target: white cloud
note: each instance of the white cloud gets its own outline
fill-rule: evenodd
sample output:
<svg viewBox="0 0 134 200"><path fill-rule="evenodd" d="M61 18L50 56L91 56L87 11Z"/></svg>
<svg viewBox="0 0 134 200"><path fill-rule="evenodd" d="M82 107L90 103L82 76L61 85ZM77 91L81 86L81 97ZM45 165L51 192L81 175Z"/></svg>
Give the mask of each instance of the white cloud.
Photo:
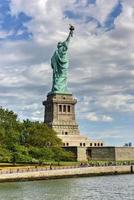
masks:
<svg viewBox="0 0 134 200"><path fill-rule="evenodd" d="M106 97L101 97L98 102L95 103L100 105L98 106L102 106L102 107L112 111L124 112L128 111L129 112L133 112L134 110L134 96L132 95L123 95L117 94L119 95L110 95Z"/></svg>
<svg viewBox="0 0 134 200"><path fill-rule="evenodd" d="M97 114L97 113L92 112L90 113L89 113L86 115L82 117L90 121L95 121L98 122L96 121L108 122L113 121L112 117L104 115Z"/></svg>
<svg viewBox="0 0 134 200"><path fill-rule="evenodd" d="M95 21L89 22L85 22L86 17L90 16L94 17L103 24L109 14L117 3L117 0L98 0L95 5L91 4L85 8L86 1L80 1L77 5L75 0L48 0L34 0L30 1L24 0L11 0L11 14L16 15L22 11L31 16L32 20L25 24L29 31L33 33L33 39L30 41L1 41L0 58L0 76L1 84L0 89L1 101L1 105L12 109L19 113L19 116L43 120L43 107L40 103L51 89L52 72L50 64L50 59L56 47L57 42L66 38L68 30L68 24L71 23L75 25L74 37L71 42L69 51L70 55L69 82L69 88L77 97L79 101L77 105L77 109L79 120L83 115L88 121L107 122L115 123L115 115L128 111L133 117L134 105L133 98L134 82L134 68L134 52L133 54L134 44L133 38L134 32L134 3L130 0L122 1L123 8L122 12L115 20L115 29L107 32L98 31ZM81 19L71 19L65 18L64 13L67 9L82 15Z"/></svg>
<svg viewBox="0 0 134 200"><path fill-rule="evenodd" d="M102 23L104 23L104 22L109 14L113 9L118 2L118 0L96 0L96 4L93 4L89 6L89 12L91 15L92 16Z"/></svg>

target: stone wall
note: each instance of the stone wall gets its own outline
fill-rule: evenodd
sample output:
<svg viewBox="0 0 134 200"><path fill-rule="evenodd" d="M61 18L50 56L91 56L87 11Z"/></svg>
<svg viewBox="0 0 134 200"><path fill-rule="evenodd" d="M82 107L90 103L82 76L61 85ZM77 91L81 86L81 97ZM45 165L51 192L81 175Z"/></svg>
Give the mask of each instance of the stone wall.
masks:
<svg viewBox="0 0 134 200"><path fill-rule="evenodd" d="M93 148L88 148L88 149L87 153L88 152L90 153L89 160L98 160L111 161L109 160L114 161L121 161L121 160L125 161L130 160L134 160L134 147L91 147Z"/></svg>
<svg viewBox="0 0 134 200"><path fill-rule="evenodd" d="M85 149L85 147L77 147L77 161L87 161L86 147Z"/></svg>
<svg viewBox="0 0 134 200"><path fill-rule="evenodd" d="M74 153L75 157L77 161L87 161L87 151L86 153L87 149L88 148L82 147L64 147L62 148L66 151L69 151L73 153Z"/></svg>
<svg viewBox="0 0 134 200"><path fill-rule="evenodd" d="M56 178L60 178L78 176L84 176L97 175L110 174L133 173L134 167L134 166L106 166L104 167L85 167L77 168L59 169L55 169L42 171L32 172L15 173L9 174L0 174L0 182L7 181L27 180L45 179Z"/></svg>
<svg viewBox="0 0 134 200"><path fill-rule="evenodd" d="M115 158L117 161L122 160L127 160L125 161L130 160L134 160L134 147L115 147Z"/></svg>
<svg viewBox="0 0 134 200"><path fill-rule="evenodd" d="M115 160L115 148L113 147L95 147L91 148L87 148L91 150L91 160Z"/></svg>

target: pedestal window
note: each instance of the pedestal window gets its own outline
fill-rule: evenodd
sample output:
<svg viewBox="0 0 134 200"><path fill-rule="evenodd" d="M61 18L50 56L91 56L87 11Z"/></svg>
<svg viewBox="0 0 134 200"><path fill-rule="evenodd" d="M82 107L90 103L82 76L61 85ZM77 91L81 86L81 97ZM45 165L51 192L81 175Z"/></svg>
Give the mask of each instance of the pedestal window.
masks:
<svg viewBox="0 0 134 200"><path fill-rule="evenodd" d="M68 107L68 112L70 112L70 105L68 105L68 106L67 109Z"/></svg>
<svg viewBox="0 0 134 200"><path fill-rule="evenodd" d="M63 105L63 112L66 112L66 105Z"/></svg>
<svg viewBox="0 0 134 200"><path fill-rule="evenodd" d="M62 105L59 105L59 112L62 112Z"/></svg>

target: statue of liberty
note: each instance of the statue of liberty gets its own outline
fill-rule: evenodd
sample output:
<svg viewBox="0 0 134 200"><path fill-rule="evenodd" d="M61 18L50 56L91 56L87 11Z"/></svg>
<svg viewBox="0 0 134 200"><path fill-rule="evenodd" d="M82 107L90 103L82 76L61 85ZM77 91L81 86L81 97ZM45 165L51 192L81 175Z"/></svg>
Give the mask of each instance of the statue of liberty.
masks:
<svg viewBox="0 0 134 200"><path fill-rule="evenodd" d="M68 69L69 65L68 52L68 47L70 40L71 37L73 37L73 34L74 28L71 24L69 30L70 30L69 34L67 38L64 42L58 42L57 48L53 55L51 59L51 66L53 70L53 83L51 93L54 93L65 94L69 93L67 89L67 85Z"/></svg>

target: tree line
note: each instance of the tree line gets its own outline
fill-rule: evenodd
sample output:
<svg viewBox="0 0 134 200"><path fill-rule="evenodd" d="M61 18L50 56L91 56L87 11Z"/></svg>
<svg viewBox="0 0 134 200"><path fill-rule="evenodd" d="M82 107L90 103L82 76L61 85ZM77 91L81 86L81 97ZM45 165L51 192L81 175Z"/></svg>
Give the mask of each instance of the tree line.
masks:
<svg viewBox="0 0 134 200"><path fill-rule="evenodd" d="M1 107L0 110L0 162L23 163L40 163L48 161L73 161L75 158L74 154L70 152L66 152L61 146L62 146L62 142L57 136L56 132L48 127L45 123L40 122L36 121L25 120L21 121L18 118L17 114L12 111L5 109Z"/></svg>

